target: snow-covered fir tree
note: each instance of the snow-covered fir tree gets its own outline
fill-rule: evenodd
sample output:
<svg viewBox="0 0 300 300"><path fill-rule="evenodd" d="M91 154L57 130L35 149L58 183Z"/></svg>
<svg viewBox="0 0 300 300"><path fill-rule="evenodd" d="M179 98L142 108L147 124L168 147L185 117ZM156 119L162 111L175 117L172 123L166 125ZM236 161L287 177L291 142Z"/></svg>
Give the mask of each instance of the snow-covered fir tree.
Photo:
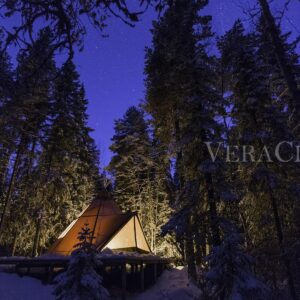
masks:
<svg viewBox="0 0 300 300"><path fill-rule="evenodd" d="M54 292L57 300L104 300L109 299L109 293L103 286L103 277L98 273L101 263L97 256L97 251L92 243L93 239L93 234L86 223L85 227L81 229L78 236L79 242L75 247L79 248L72 252L67 270L59 275L55 278L56 284Z"/></svg>
<svg viewBox="0 0 300 300"><path fill-rule="evenodd" d="M46 130L42 145L43 147L39 158L37 167L34 169L33 176L35 176L35 199L32 203L34 210L39 210L43 208L44 218L48 221L43 223L43 237L49 237L40 239L41 246L45 247L49 242L49 238L56 238L57 234L70 223L83 208L96 194L96 186L99 180L98 159L98 152L90 135L91 130L87 124L87 102L85 95L84 88L80 82L75 66L72 62L67 62L59 71L53 90L49 111L49 125ZM37 226L36 231L42 230Z"/></svg>
<svg viewBox="0 0 300 300"><path fill-rule="evenodd" d="M160 227L165 222L170 211L168 200L167 186L168 180L167 175L167 171L161 163L164 156L157 153L158 149L158 144L154 142L150 136L149 128L145 120L143 111L135 107L130 107L125 114L123 118L116 121L115 126L115 133L112 139L113 142L110 148L114 154L108 168L114 177L114 194L117 201L124 211L130 210L138 212L142 224L151 247L155 253L164 251L163 249L168 250L167 245L163 245L163 240L160 236Z"/></svg>
<svg viewBox="0 0 300 300"><path fill-rule="evenodd" d="M9 56L2 46L2 33L0 29L0 53L1 51L0 60L0 124L0 202L2 205L5 191L6 173L8 168L10 155L13 149L14 143L13 135L14 129L12 125L9 121L7 117L9 108L11 102L13 87L13 71ZM3 207L0 207L1 212Z"/></svg>
<svg viewBox="0 0 300 300"><path fill-rule="evenodd" d="M300 110L300 90L298 85L299 83L299 64L298 59L299 57L293 49L288 45L286 37L282 36L281 29L271 11L270 5L267 0L259 0L258 2L260 6L262 25L261 29L268 41L270 51L273 51L274 63L275 66L280 69L280 73L287 91L283 91L283 93L288 95L287 97L289 110L291 119L291 124L297 131L298 135L300 135L297 127ZM298 43L297 39L294 48Z"/></svg>
<svg viewBox="0 0 300 300"><path fill-rule="evenodd" d="M254 299L258 300L266 299L270 299L270 294L266 285L255 276L254 271L254 262L253 258L246 254L243 248L243 239L237 228L234 224L225 221L221 225L224 237L221 245L214 247L212 251L207 258L209 270L205 275L208 296L212 299L233 300L243 299L244 300L250 300Z"/></svg>
<svg viewBox="0 0 300 300"><path fill-rule="evenodd" d="M4 119L8 127L11 126L13 129L10 136L11 143L10 162L10 167L6 175L6 189L1 212L0 229L0 237L5 234L3 225L7 222L13 226L5 226L6 231L12 230L6 233L14 238L18 233L18 229L24 225L21 214L22 206L28 207L29 196L28 189L32 183L31 172L38 156L38 150L41 144L40 138L43 134L43 130L47 117L51 80L54 76L55 72L54 62L51 55L50 47L51 33L48 29L41 31L30 49L22 50L18 53L18 62L12 96L11 100L6 108L6 116ZM12 219L11 210L15 211L16 215ZM7 243L11 243L10 239L5 239Z"/></svg>
<svg viewBox="0 0 300 300"><path fill-rule="evenodd" d="M145 215L141 208L146 204L142 193L145 192L147 182L146 181L150 168L149 156L151 144L147 125L144 119L143 113L135 107L131 107L126 112L123 118L116 121L115 124L115 133L112 139L112 144L110 147L114 154L110 163L109 168L114 176L115 178L115 192L119 203L124 210L131 208L132 210L141 212L139 213L142 221Z"/></svg>
<svg viewBox="0 0 300 300"><path fill-rule="evenodd" d="M147 50L145 67L147 92L145 105L146 109L151 115L159 137L164 144L170 158L175 161L175 167L173 205L175 212L169 223L164 228L164 232L175 232L179 243L183 243L184 255L189 267L189 273L192 278L196 278L196 265L206 256L206 249L205 244L217 246L220 242L220 235L218 227L218 202L225 196L231 195L223 175L223 165L221 161L212 164L205 142L211 141L214 149L214 141L221 139L222 128L216 120L222 100L221 94L216 90L216 68L215 59L207 54L207 47L212 36L210 25L211 21L211 16L200 16L200 12L206 5L208 1L174 1L160 19L154 23L152 47Z"/></svg>
<svg viewBox="0 0 300 300"><path fill-rule="evenodd" d="M289 114L290 118L289 124L292 128L296 124L292 121L295 117L297 110L291 95L288 90L286 80L276 56L274 55L275 51L274 46L270 37L268 28L264 16L259 16L256 22L256 28L255 33L257 45L259 47L259 51L263 61L268 70L270 78L270 90L273 96L277 98L278 102L280 102L282 106L285 106ZM283 52L285 64L287 64L288 71L293 81L299 81L299 54L296 52L298 41L291 39L291 32L283 33L279 25L276 25L276 33L280 42Z"/></svg>
<svg viewBox="0 0 300 300"><path fill-rule="evenodd" d="M93 140L90 136L91 129L87 126L87 103L84 90L77 73L74 64L70 61L57 70L53 60L47 51L51 52L51 34L50 30L43 30L30 50L20 52L18 59L19 64L16 73L16 80L13 84L14 92L3 108L3 116L1 124L9 134L9 143L3 149L3 169L7 169L2 179L3 187L1 206L1 223L7 222L9 226L5 226L4 233L3 246L10 248L12 254L29 254L36 255L49 246L57 236L75 217L82 209L84 205L94 197L101 185L98 166L98 153ZM10 168L5 168L5 158ZM14 210L14 214L9 213Z"/></svg>
<svg viewBox="0 0 300 300"><path fill-rule="evenodd" d="M294 278L291 266L291 260L296 260L291 254L293 239L289 239L287 234L290 230L289 220L293 220L293 213L291 209L296 206L297 200L294 196L299 187L293 176L287 176L287 174L299 174L298 168L293 162L287 163L280 162L275 155L276 146L283 141L294 141L294 136L288 125L288 117L286 112L277 100L273 97L269 86L270 82L269 70L266 66L253 33L246 34L241 22L237 21L232 28L221 40L219 44L222 55L223 63L231 77L230 88L232 92L232 125L230 137L231 142L237 145L251 145L258 153L254 161L249 158L237 165L240 179L242 183L242 200L240 204L244 230L248 237L249 248L257 255L258 266L267 278L274 276L283 280L287 276L292 299L295 293L294 286ZM264 253L273 253L275 259L262 263ZM290 149L283 145L281 152L282 157L287 157Z"/></svg>

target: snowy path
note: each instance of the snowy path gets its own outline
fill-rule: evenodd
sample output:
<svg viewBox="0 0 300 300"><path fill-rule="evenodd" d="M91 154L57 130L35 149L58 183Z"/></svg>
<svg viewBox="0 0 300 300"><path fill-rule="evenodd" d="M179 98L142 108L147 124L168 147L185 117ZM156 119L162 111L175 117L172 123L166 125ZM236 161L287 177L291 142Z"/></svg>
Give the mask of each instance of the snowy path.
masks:
<svg viewBox="0 0 300 300"><path fill-rule="evenodd" d="M131 297L130 300L176 300L183 300L200 299L201 293L199 289L193 285L188 282L186 269L178 270L180 269L172 269L172 270L164 272L158 280L155 286L152 287L141 294Z"/></svg>

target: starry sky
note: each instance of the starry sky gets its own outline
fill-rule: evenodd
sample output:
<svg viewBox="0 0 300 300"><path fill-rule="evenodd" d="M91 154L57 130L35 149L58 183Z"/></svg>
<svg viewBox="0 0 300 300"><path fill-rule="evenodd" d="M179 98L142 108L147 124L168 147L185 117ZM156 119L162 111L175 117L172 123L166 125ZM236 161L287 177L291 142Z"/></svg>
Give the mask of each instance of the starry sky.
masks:
<svg viewBox="0 0 300 300"><path fill-rule="evenodd" d="M129 106L136 105L143 99L145 93L144 82L144 48L151 45L151 37L150 30L152 22L158 16L153 10L149 10L142 16L142 20L136 24L135 28L131 28L118 19L112 17L108 21L108 26L105 31L110 37L104 39L100 33L91 27L87 26L87 35L85 39L85 47L83 52L76 53L74 61L84 83L89 104L88 110L89 118L89 126L94 129L92 135L101 153L100 159L102 168L108 164L112 155L109 150L110 140L114 133L114 120L121 117ZM220 35L230 28L236 19L240 18L248 28L252 26L245 11L255 7L256 0L210 0L208 7L202 12L213 15L213 29L216 34ZM291 0L282 23L283 30L292 30L294 36L300 35L300 0ZM275 0L272 4L273 13L281 11L286 0Z"/></svg>
<svg viewBox="0 0 300 300"><path fill-rule="evenodd" d="M149 31L151 27L152 22L157 16L155 12L150 10L143 15L142 19L133 29L122 23L119 19L111 18L108 22L108 26L106 30L110 37L106 38L102 38L93 28L89 28L85 43L85 48L83 52L76 54L75 61L82 80L85 84L87 96L89 100L89 125L95 130L92 134L101 153L101 165L102 167L108 164L112 153L109 150L110 140L114 133L114 120L121 117L129 106L134 105L138 105L139 101L143 99L145 90L143 82L144 78L143 70L144 66L144 49L151 44L151 35ZM251 0L211 0L209 5L204 12L213 15L213 30L218 34L222 34L231 27L234 21L239 18L245 22L247 26L251 26L248 21L249 17L245 14L245 10L255 7L255 1ZM283 20L282 26L287 30L293 30L295 34L300 34L300 1L292 0ZM275 0L276 4L272 6L274 12L280 11L283 6L284 0Z"/></svg>

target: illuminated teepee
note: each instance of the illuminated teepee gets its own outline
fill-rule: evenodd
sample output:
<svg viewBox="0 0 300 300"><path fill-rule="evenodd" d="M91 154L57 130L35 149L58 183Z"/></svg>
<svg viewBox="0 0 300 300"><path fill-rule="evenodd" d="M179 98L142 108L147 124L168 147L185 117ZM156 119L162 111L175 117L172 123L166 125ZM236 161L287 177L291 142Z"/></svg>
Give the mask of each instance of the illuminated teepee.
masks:
<svg viewBox="0 0 300 300"><path fill-rule="evenodd" d="M80 214L78 218L71 223L59 237L52 247L51 247L47 253L65 255L70 255L78 241L77 236L86 223L92 231L94 238L92 242L97 248L100 251L107 248L117 252L124 251L135 251L143 253L147 253L151 252L150 248L147 242L138 217L136 213L129 212L123 213L121 211L117 204L112 200L100 200L96 199Z"/></svg>

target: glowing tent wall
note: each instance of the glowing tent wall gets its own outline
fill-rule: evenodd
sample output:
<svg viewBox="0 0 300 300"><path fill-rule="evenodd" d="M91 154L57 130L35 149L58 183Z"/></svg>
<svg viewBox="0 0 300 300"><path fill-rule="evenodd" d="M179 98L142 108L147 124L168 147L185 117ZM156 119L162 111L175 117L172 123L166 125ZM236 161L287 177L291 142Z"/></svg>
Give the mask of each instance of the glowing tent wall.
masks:
<svg viewBox="0 0 300 300"><path fill-rule="evenodd" d="M103 248L109 248L114 250L117 249L138 249L144 252L150 252L150 250L142 229L141 225L137 216L135 214L120 230Z"/></svg>
<svg viewBox="0 0 300 300"><path fill-rule="evenodd" d="M95 238L93 242L99 251L108 248L114 250L123 251L130 250L149 253L151 251L147 242L137 215L131 212L123 213L121 211L115 202L111 200L102 201L98 200L94 200L90 206L82 212L80 216L69 225L59 237L52 247L51 247L47 253L65 255L70 255L78 241L78 234L87 223L95 236Z"/></svg>

